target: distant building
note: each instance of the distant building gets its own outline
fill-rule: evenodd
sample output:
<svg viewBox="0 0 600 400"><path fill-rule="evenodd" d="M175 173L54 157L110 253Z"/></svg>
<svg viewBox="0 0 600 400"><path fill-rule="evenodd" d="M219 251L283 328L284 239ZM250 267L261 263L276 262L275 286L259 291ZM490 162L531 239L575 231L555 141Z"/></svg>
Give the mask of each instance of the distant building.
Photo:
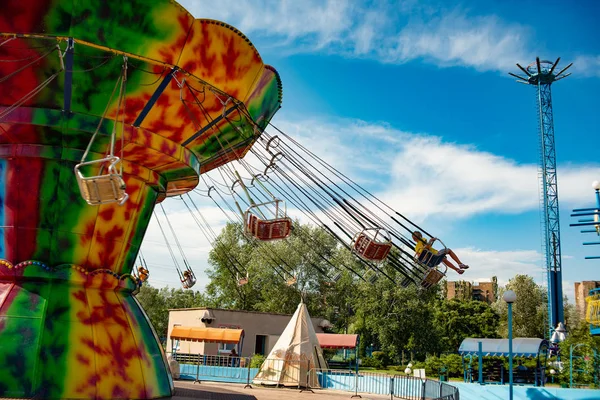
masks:
<svg viewBox="0 0 600 400"><path fill-rule="evenodd" d="M448 300L452 299L469 300L467 299L483 301L490 304L496 301L497 297L497 282L495 276L491 281L487 282L450 281L447 282L446 287L446 296Z"/></svg>
<svg viewBox="0 0 600 400"><path fill-rule="evenodd" d="M255 354L268 355L287 325L291 319L291 315L281 314L200 307L202 308L174 309L169 310L169 317L167 341L167 352L171 352L175 347L179 353L210 355L228 354L234 348L239 355L246 357ZM184 341L172 341L170 336L174 326L205 328L219 328L244 329L243 347L239 349L237 345L217 343ZM325 328L330 326L329 321L319 317L311 318L316 333L323 333Z"/></svg>
<svg viewBox="0 0 600 400"><path fill-rule="evenodd" d="M586 308L586 303L585 299L588 295L590 290L600 287L600 281L584 281L580 282L575 282L575 298L576 308L581 318L585 318Z"/></svg>

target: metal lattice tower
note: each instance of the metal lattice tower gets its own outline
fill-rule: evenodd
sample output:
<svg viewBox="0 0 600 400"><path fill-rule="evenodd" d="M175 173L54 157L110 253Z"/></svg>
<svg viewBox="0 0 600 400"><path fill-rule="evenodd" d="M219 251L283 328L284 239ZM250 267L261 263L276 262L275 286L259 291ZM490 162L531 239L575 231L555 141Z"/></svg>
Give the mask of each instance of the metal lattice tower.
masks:
<svg viewBox="0 0 600 400"><path fill-rule="evenodd" d="M572 63L557 73L553 73L560 60L560 56L554 63L546 60L540 61L539 57L525 69L517 63L517 66L526 76L508 73L518 79L517 82L535 86L537 90L537 97L540 145L540 163L539 167L541 207L543 211L541 222L543 234L542 249L545 259L545 272L547 276L548 302L548 331L550 335L560 322L564 323L563 295L562 284L559 208L557 182L555 142L551 93L551 84L572 74L564 74L567 69L571 67Z"/></svg>

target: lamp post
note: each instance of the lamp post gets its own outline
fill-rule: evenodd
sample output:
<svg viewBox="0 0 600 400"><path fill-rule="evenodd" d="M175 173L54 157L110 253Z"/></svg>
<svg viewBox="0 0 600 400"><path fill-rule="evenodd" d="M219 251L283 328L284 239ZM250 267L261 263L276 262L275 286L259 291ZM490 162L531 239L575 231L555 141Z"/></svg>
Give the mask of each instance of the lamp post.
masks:
<svg viewBox="0 0 600 400"><path fill-rule="evenodd" d="M512 328L512 305L516 300L516 296L515 291L509 290L503 293L503 300L507 303L508 307L508 326L509 360L509 400L513 400L513 366L512 337Z"/></svg>

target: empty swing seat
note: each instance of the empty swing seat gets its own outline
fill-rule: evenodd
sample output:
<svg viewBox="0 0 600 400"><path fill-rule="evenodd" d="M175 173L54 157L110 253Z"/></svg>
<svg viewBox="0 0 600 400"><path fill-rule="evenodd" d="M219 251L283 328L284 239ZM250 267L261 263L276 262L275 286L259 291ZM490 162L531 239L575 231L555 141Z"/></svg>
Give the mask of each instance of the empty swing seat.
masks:
<svg viewBox="0 0 600 400"><path fill-rule="evenodd" d="M290 235L292 227L292 222L290 218L283 218L268 220L262 220L253 214L249 214L248 221L246 227L246 232L259 240L264 241L274 240L287 238Z"/></svg>
<svg viewBox="0 0 600 400"><path fill-rule="evenodd" d="M105 159L77 164L74 169L79 188L83 199L90 205L97 205L113 203L124 204L128 197L126 190L126 185L121 175L116 172L115 164L119 161L119 157L114 157ZM81 166L96 164L101 164L109 161L107 174L88 177L83 176L80 170Z"/></svg>
<svg viewBox="0 0 600 400"><path fill-rule="evenodd" d="M385 259L390 251L392 246L391 242L382 243L374 240L370 238L363 232L358 235L355 240L353 248L356 254L365 259L372 261L381 261Z"/></svg>
<svg viewBox="0 0 600 400"><path fill-rule="evenodd" d="M438 284L445 276L445 274L436 268L434 267L428 270L425 275L420 285L426 289L428 289Z"/></svg>

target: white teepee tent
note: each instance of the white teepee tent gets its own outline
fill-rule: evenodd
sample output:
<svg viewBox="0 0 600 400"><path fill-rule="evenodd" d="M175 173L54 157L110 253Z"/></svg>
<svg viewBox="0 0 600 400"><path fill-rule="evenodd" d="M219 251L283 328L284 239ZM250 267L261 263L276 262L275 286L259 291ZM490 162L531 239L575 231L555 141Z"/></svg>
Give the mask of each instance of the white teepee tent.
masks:
<svg viewBox="0 0 600 400"><path fill-rule="evenodd" d="M285 329L261 367L253 382L258 384L292 386L313 387L319 387L316 370L329 369L324 358L315 331L305 304L302 301Z"/></svg>

